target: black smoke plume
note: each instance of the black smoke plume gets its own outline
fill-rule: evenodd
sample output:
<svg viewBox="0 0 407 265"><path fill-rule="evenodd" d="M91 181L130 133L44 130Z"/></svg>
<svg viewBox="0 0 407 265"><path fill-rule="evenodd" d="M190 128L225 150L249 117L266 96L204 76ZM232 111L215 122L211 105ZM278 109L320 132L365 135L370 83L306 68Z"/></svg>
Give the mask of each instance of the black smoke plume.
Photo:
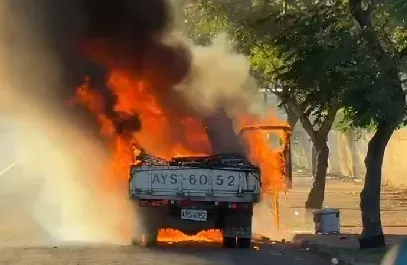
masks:
<svg viewBox="0 0 407 265"><path fill-rule="evenodd" d="M170 88L183 80L189 72L191 57L189 49L180 42L171 45L165 41L168 37L168 32L172 25L172 17L168 4L169 0L21 0L3 0L2 5L7 6L6 11L1 14L1 40L3 45L7 46L7 57L10 67L10 74L14 77L13 88L30 98L46 103L52 110L67 113L76 121L89 125L92 118L86 111L78 107L67 112L66 103L74 96L76 87L82 83L85 76L90 76L92 87L103 95L106 101L105 113L114 120L119 133L137 130L142 126L137 115L124 115L115 112L113 108L116 98L105 84L108 69L123 69L140 78L149 81L154 88L153 92L160 102L172 128L171 133L176 141L184 141L179 132L184 131L179 121L184 115L194 115L181 98ZM212 128L209 133L211 138L216 138L214 135L223 131ZM93 121L95 132L98 128L97 123ZM226 113L219 120L227 120ZM218 141L211 139L212 144ZM218 139L226 139L222 136Z"/></svg>
<svg viewBox="0 0 407 265"><path fill-rule="evenodd" d="M167 0L130 0L114 1L83 0L82 9L86 19L87 27L81 39L82 48L87 57L91 58L109 68L117 68L130 71L132 76L136 76L141 80L147 80L154 88L154 92L163 107L168 107L167 116L175 121L179 120L181 115L187 111L185 107L180 105L181 100L172 92L171 87L181 81L189 73L190 57L187 47L180 45L168 45L163 42L172 23L172 17ZM127 115L124 122L116 127L120 130L132 130L137 127L129 121L136 121L135 117L131 117ZM117 118L114 120L123 120L123 118Z"/></svg>
<svg viewBox="0 0 407 265"><path fill-rule="evenodd" d="M142 77L154 81L162 100L166 102L170 98L168 88L183 79L188 71L189 59L187 49L180 46L172 47L161 42L172 19L167 0L120 0L116 1L98 0L39 0L33 1L25 0L19 1L5 0L3 5L8 9L2 16L2 43L8 47L9 72L15 77L13 87L34 100L52 102L52 108L65 111L66 102L74 96L76 88L83 81L85 76L90 76L93 88L103 95L106 101L106 113L119 123L122 115L117 115L113 110L115 97L105 85L106 68L125 68ZM108 61L103 61L104 58L94 58L87 52L93 50L103 44L103 49L98 51L106 53ZM48 82L51 75L59 75L57 84ZM75 109L72 116L88 116L81 110ZM129 124L129 120L137 121L137 117L127 117L125 124ZM27 86L27 73L31 83ZM121 125L119 130L126 129ZM133 124L131 130L137 127ZM54 68L59 69L56 74Z"/></svg>

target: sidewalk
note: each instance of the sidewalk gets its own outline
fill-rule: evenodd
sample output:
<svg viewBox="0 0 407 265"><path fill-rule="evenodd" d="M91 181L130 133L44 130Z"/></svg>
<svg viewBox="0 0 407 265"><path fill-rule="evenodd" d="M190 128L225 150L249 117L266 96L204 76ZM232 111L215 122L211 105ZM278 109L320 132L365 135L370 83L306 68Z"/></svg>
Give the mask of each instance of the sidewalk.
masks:
<svg viewBox="0 0 407 265"><path fill-rule="evenodd" d="M381 260L385 253L386 249L363 250L359 250L358 237L362 230L361 217L359 206L360 199L359 195L364 183L350 182L346 182L334 179L327 180L325 203L325 207L334 208L339 208L341 216L341 235L315 235L313 232L313 224L305 216L304 202L305 202L312 183L310 177L304 175L302 176L294 176L293 189L289 191L286 195L281 196L280 203L280 219L281 227L279 231L267 229L264 214L259 211L255 218L254 227L262 231L269 230L261 233L274 240L279 241L283 239L287 241L291 241L295 243L301 248L316 252L321 255L328 258L338 258L344 260L341 264L380 265ZM407 192L393 189L383 188L381 202L383 231L386 235L386 242L388 247L398 242L407 235Z"/></svg>
<svg viewBox="0 0 407 265"><path fill-rule="evenodd" d="M390 246L401 239L401 237L396 235L386 235L386 239L388 246L386 249L381 249L359 250L358 235L323 235L303 234L299 234L294 237L293 242L303 249L307 247L311 251L330 259L337 258L342 264L351 265L355 264L360 265L380 265L381 262L389 246Z"/></svg>

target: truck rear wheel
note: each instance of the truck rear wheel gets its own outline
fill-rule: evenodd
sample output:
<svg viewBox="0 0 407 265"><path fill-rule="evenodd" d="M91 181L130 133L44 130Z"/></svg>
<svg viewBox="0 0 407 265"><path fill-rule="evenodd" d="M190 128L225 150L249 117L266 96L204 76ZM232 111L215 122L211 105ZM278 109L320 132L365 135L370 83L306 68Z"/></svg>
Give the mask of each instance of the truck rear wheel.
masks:
<svg viewBox="0 0 407 265"><path fill-rule="evenodd" d="M147 247L155 246L157 243L157 238L160 225L159 222L160 218L158 213L156 209L150 208L136 208L137 211L133 221L132 244L140 246Z"/></svg>
<svg viewBox="0 0 407 265"><path fill-rule="evenodd" d="M225 248L226 247L250 248L251 244L251 240L252 232L251 233L252 225L252 209L244 211L230 211L225 213L224 218L223 236L224 240L223 244Z"/></svg>
<svg viewBox="0 0 407 265"><path fill-rule="evenodd" d="M236 238L234 237L223 237L223 247L228 248L235 248L236 244Z"/></svg>
<svg viewBox="0 0 407 265"><path fill-rule="evenodd" d="M144 247L151 247L156 245L157 243L158 229L155 230L157 231L146 231L142 234L141 239L141 243L140 245Z"/></svg>
<svg viewBox="0 0 407 265"><path fill-rule="evenodd" d="M142 228L134 234L133 233L132 244L135 245L146 247L149 247L157 245L158 228L150 227L145 227L147 228Z"/></svg>
<svg viewBox="0 0 407 265"><path fill-rule="evenodd" d="M251 244L251 239L249 238L237 238L237 247L240 248L250 248Z"/></svg>

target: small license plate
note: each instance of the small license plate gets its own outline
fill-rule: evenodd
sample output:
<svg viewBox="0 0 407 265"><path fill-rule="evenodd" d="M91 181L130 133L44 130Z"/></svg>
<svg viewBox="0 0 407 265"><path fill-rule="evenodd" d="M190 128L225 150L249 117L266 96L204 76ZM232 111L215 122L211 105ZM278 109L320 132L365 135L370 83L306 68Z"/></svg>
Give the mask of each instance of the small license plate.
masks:
<svg viewBox="0 0 407 265"><path fill-rule="evenodd" d="M201 221L207 221L207 211L205 210L186 209L181 209L181 219L186 220Z"/></svg>

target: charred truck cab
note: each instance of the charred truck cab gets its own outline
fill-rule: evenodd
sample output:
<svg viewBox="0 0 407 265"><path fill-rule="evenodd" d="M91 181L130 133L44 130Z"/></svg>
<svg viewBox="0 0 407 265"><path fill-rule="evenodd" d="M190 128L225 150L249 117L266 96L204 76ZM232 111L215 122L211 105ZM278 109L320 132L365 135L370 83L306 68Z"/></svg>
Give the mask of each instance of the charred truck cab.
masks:
<svg viewBox="0 0 407 265"><path fill-rule="evenodd" d="M243 248L249 248L251 243L253 207L255 203L259 202L261 193L261 174L260 169L252 164L242 155L235 155L223 154L199 157L176 157L168 161L142 153L137 156L139 163L130 167L129 194L137 213L132 236L133 243L148 246L155 245L157 241L157 236L160 229L177 229L188 235L194 235L201 231L211 229L217 229L222 230L224 247L232 248L236 247ZM275 129L289 131L288 127L263 126L246 128L242 132L254 130L271 130ZM289 140L286 144L285 153L289 152ZM290 179L291 171L287 171L286 175ZM233 134L236 138L240 136Z"/></svg>

